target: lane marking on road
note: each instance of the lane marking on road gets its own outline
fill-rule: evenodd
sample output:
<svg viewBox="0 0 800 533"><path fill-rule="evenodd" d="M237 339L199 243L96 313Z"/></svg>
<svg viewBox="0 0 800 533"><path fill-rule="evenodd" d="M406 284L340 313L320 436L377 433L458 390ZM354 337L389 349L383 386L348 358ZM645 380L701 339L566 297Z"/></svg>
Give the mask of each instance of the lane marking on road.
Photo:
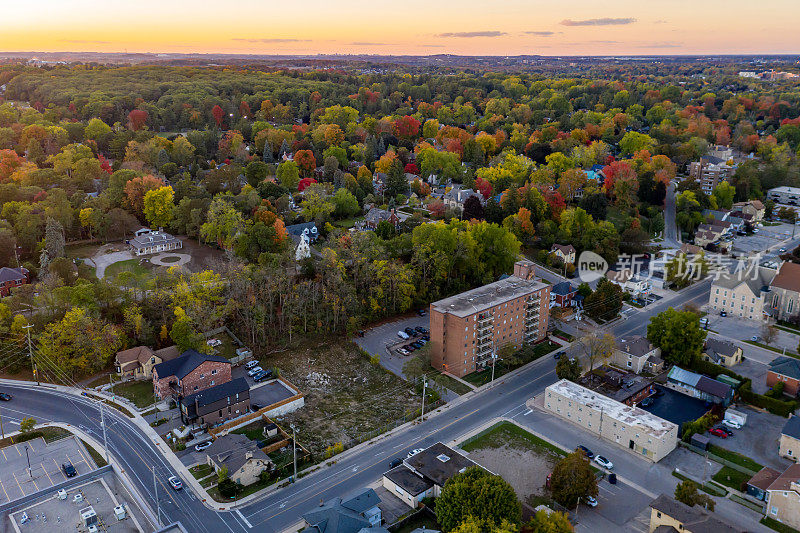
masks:
<svg viewBox="0 0 800 533"><path fill-rule="evenodd" d="M236 513L241 519L247 527L252 529L253 526L241 512L239 509L234 510Z"/></svg>
<svg viewBox="0 0 800 533"><path fill-rule="evenodd" d="M526 416L532 413L533 411L530 409L526 411L523 415L524 416Z"/></svg>
<svg viewBox="0 0 800 533"><path fill-rule="evenodd" d="M55 459L56 458L52 458L58 472L60 472L62 476L63 476L65 481L68 479L64 473Z"/></svg>

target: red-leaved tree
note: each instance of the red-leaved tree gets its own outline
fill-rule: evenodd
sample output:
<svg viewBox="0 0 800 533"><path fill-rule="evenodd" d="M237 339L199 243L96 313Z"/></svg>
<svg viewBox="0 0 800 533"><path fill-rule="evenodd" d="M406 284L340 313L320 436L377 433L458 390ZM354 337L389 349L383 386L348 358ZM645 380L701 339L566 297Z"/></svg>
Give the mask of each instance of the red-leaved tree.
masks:
<svg viewBox="0 0 800 533"><path fill-rule="evenodd" d="M219 105L215 105L212 109L212 115L216 123L217 127L222 127L222 120L224 116L224 111Z"/></svg>
<svg viewBox="0 0 800 533"><path fill-rule="evenodd" d="M130 111L128 115L128 120L129 128L134 131L138 131L145 127L149 115L146 110L139 109L135 109Z"/></svg>

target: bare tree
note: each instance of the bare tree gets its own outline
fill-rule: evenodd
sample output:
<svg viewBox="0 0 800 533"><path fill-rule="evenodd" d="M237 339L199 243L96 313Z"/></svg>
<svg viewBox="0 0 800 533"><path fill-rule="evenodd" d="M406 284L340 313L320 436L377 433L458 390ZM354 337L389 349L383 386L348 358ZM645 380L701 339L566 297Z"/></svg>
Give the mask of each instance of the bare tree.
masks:
<svg viewBox="0 0 800 533"><path fill-rule="evenodd" d="M578 342L582 348L585 355L589 363L589 372L591 372L596 364L601 364L607 361L613 354L616 348L616 342L613 336L607 333L603 334L596 332L592 332L580 338Z"/></svg>
<svg viewBox="0 0 800 533"><path fill-rule="evenodd" d="M777 330L773 324L769 322L765 322L761 328L761 336L763 340L764 344L771 346L778 334Z"/></svg>

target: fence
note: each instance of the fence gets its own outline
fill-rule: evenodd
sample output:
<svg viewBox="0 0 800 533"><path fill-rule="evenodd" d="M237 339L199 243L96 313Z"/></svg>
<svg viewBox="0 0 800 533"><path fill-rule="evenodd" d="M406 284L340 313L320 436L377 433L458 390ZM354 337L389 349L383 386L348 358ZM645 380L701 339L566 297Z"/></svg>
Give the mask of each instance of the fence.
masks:
<svg viewBox="0 0 800 533"><path fill-rule="evenodd" d="M751 475L755 475L757 472L751 470L743 466L718 456L707 450L702 449L683 441L679 441L679 445L688 449L696 453L707 457L721 464L729 467L743 473Z"/></svg>

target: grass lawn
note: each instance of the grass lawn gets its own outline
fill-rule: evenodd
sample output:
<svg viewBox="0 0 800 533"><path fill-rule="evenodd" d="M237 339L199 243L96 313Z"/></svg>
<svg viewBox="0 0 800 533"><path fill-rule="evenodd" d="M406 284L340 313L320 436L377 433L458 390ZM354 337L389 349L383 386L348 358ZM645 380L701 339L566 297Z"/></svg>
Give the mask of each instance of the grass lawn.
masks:
<svg viewBox="0 0 800 533"><path fill-rule="evenodd" d="M698 482L687 477L677 472L673 471L672 474L675 477L682 480L687 480L692 481L698 485L698 489L709 494L713 496L718 496L723 497L727 495L727 491L725 489L714 484L708 483L702 485Z"/></svg>
<svg viewBox="0 0 800 533"><path fill-rule="evenodd" d="M190 471L195 478L199 480L204 478L208 476L215 471L214 470L213 467L207 464L201 464L189 468Z"/></svg>
<svg viewBox="0 0 800 533"><path fill-rule="evenodd" d="M80 258L83 259L91 258L98 250L101 244L77 244L75 245L66 245L64 250L67 258L74 259Z"/></svg>
<svg viewBox="0 0 800 533"><path fill-rule="evenodd" d="M362 217L355 218L354 216L350 218L344 219L336 221L332 224L337 227L348 229L354 227L355 223L364 218Z"/></svg>
<svg viewBox="0 0 800 533"><path fill-rule="evenodd" d="M461 395L465 394L471 391L472 389L466 385L455 379L449 376L443 374L439 374L431 378L431 379L441 385L455 393Z"/></svg>
<svg viewBox="0 0 800 533"><path fill-rule="evenodd" d="M780 533L800 533L795 529L787 525L765 516L765 517L761 519L760 523Z"/></svg>
<svg viewBox="0 0 800 533"><path fill-rule="evenodd" d="M250 440L256 441L265 440L263 430L266 425L262 417L243 427L237 429L231 432L232 433L245 435Z"/></svg>
<svg viewBox="0 0 800 533"><path fill-rule="evenodd" d="M494 375L495 379L516 369L540 358L560 348L560 344L547 340L534 345L526 345L517 352L507 361L500 360L495 366ZM490 366L484 369L467 375L462 379L474 385L481 386L490 382L492 377L492 370Z"/></svg>
<svg viewBox="0 0 800 533"><path fill-rule="evenodd" d="M574 336L568 333L564 332L559 329L555 329L550 333L554 336L567 340L568 342L572 342L574 340Z"/></svg>
<svg viewBox="0 0 800 533"><path fill-rule="evenodd" d="M81 442L97 466L98 467L102 467L108 464L103 455L98 452L91 446L81 439Z"/></svg>
<svg viewBox="0 0 800 533"><path fill-rule="evenodd" d="M110 383L110 381L112 374L110 373L106 373L96 378L87 385L88 388L93 388Z"/></svg>
<svg viewBox="0 0 800 533"><path fill-rule="evenodd" d="M206 340L216 339L220 340L222 344L213 348L213 354L229 359L236 357L236 349L239 347L225 330L222 332L207 338Z"/></svg>
<svg viewBox="0 0 800 533"><path fill-rule="evenodd" d="M783 325L777 324L773 326L775 327L775 328L792 334L799 335L800 335L800 330L797 329L792 327L787 326Z"/></svg>
<svg viewBox="0 0 800 533"><path fill-rule="evenodd" d="M761 470L763 466L755 461L746 456L736 452L731 451L713 444L709 445L709 452L712 454L739 465L755 473Z"/></svg>
<svg viewBox="0 0 800 533"><path fill-rule="evenodd" d="M728 466L723 466L721 470L715 474L712 478L716 482L739 491L741 491L743 486L752 476L734 469Z"/></svg>
<svg viewBox="0 0 800 533"><path fill-rule="evenodd" d="M150 274L150 270L146 267L140 264L138 259L132 259L114 263L108 266L105 271L105 277L110 279L115 280L120 273L125 272L132 272L135 277L145 276Z"/></svg>
<svg viewBox="0 0 800 533"><path fill-rule="evenodd" d="M559 459L566 456L567 452L558 447L551 444L510 422L502 421L464 442L460 447L465 451L469 452L479 449L507 446L530 449L542 455L553 454Z"/></svg>
<svg viewBox="0 0 800 533"><path fill-rule="evenodd" d="M142 408L146 407L154 403L153 385L151 381L144 380L140 381L129 381L113 385L113 393L127 399L134 403L137 407Z"/></svg>

